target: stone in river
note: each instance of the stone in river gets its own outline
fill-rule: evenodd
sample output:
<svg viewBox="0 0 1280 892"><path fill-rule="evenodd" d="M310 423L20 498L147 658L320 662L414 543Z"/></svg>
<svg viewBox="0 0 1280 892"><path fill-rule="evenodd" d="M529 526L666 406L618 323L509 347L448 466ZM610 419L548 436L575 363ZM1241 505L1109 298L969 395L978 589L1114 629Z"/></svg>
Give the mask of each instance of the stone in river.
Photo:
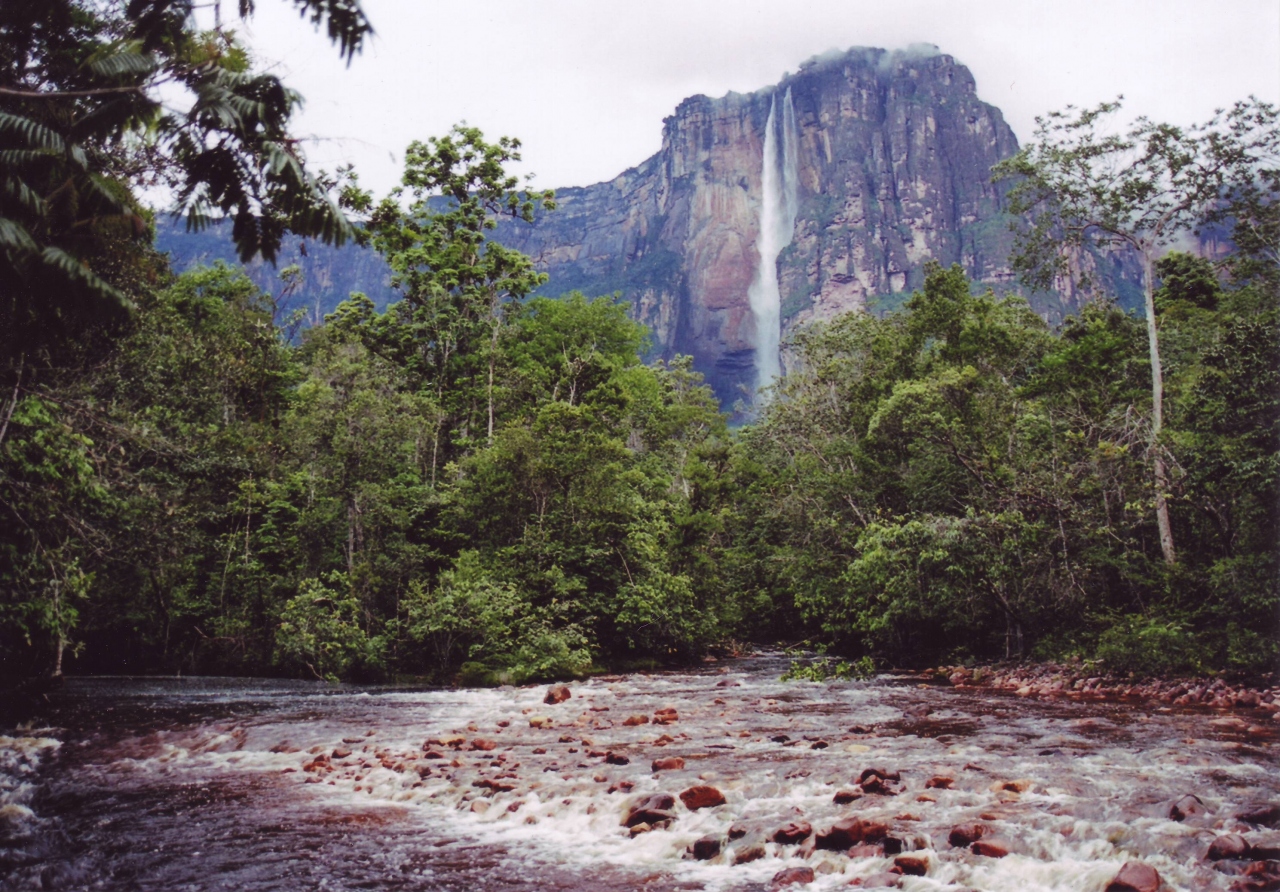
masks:
<svg viewBox="0 0 1280 892"><path fill-rule="evenodd" d="M897 856L894 860L894 865L903 875L920 876L927 876L929 863L927 856L915 854L904 854Z"/></svg>
<svg viewBox="0 0 1280 892"><path fill-rule="evenodd" d="M926 781L926 789L950 789L954 783L954 778L943 776L935 776Z"/></svg>
<svg viewBox="0 0 1280 892"><path fill-rule="evenodd" d="M953 825L948 835L948 842L954 847L966 847L981 839L987 833L989 828L985 824L975 823Z"/></svg>
<svg viewBox="0 0 1280 892"><path fill-rule="evenodd" d="M682 757L667 757L653 760L652 765L652 771L656 772L664 770L677 770L682 769L686 766Z"/></svg>
<svg viewBox="0 0 1280 892"><path fill-rule="evenodd" d="M863 844L850 847L845 853L846 857L851 859L866 858L879 858L885 855L884 849L881 845Z"/></svg>
<svg viewBox="0 0 1280 892"><path fill-rule="evenodd" d="M995 858L1002 858L1011 853L1013 847L1010 842L996 837L990 837L977 840L971 844L970 848L975 854Z"/></svg>
<svg viewBox="0 0 1280 892"><path fill-rule="evenodd" d="M1170 820L1181 822L1187 818L1202 814L1206 811L1203 803L1197 796L1188 794L1182 797L1172 804L1169 811Z"/></svg>
<svg viewBox="0 0 1280 892"><path fill-rule="evenodd" d="M833 801L836 804L848 804L861 798L862 794L856 791L848 790L839 790L834 794Z"/></svg>
<svg viewBox="0 0 1280 892"><path fill-rule="evenodd" d="M638 824L645 823L651 825L672 820L674 816L671 811L675 803L675 797L666 793L657 793L639 797L629 804L622 825L628 827L634 827Z"/></svg>
<svg viewBox="0 0 1280 892"><path fill-rule="evenodd" d="M549 717L541 716L531 716L529 719L529 725L533 728L548 728L552 726L552 721Z"/></svg>
<svg viewBox="0 0 1280 892"><path fill-rule="evenodd" d="M748 831L747 826L739 822L736 822L729 827L727 832L730 840L735 840L746 836Z"/></svg>
<svg viewBox="0 0 1280 892"><path fill-rule="evenodd" d="M818 849L836 851L843 851L866 840L866 822L856 817L847 817L837 821L827 830L818 833L815 838L815 844ZM883 838L883 832L879 835Z"/></svg>
<svg viewBox="0 0 1280 892"><path fill-rule="evenodd" d="M618 765L627 765L630 761L628 757L612 752L607 752L604 758L607 764Z"/></svg>
<svg viewBox="0 0 1280 892"><path fill-rule="evenodd" d="M766 853L764 846L758 843L734 847L731 851L734 864L745 864L765 857Z"/></svg>
<svg viewBox="0 0 1280 892"><path fill-rule="evenodd" d="M633 715L624 720L622 724L625 726L630 727L638 726L644 724L648 724L650 720L647 715Z"/></svg>
<svg viewBox="0 0 1280 892"><path fill-rule="evenodd" d="M1212 861L1223 860L1238 860L1247 858L1250 851L1250 844L1244 837L1238 834L1227 834L1216 838L1211 844L1206 855L1207 859Z"/></svg>
<svg viewBox="0 0 1280 892"><path fill-rule="evenodd" d="M1245 870L1242 878L1230 887L1229 892L1277 892L1280 888L1280 862L1271 860L1267 861L1256 861L1248 866Z"/></svg>
<svg viewBox="0 0 1280 892"><path fill-rule="evenodd" d="M808 822L801 821L787 823L775 831L771 838L773 842L781 844L792 844L801 842L812 833L812 827Z"/></svg>
<svg viewBox="0 0 1280 892"><path fill-rule="evenodd" d="M1275 827L1280 824L1280 805L1258 805L1247 807L1236 814L1237 819L1247 823L1259 826Z"/></svg>
<svg viewBox="0 0 1280 892"><path fill-rule="evenodd" d="M1105 892L1158 892L1161 882L1158 872L1150 866L1141 862L1131 861L1124 864L1117 875L1106 888Z"/></svg>
<svg viewBox="0 0 1280 892"><path fill-rule="evenodd" d="M495 741L482 738L475 738L470 743L470 749L474 751L490 751L496 748L497 745Z"/></svg>
<svg viewBox="0 0 1280 892"><path fill-rule="evenodd" d="M853 880L849 885L868 889L887 888L896 888L900 886L902 875L887 871L882 871L871 875Z"/></svg>
<svg viewBox="0 0 1280 892"><path fill-rule="evenodd" d="M672 707L665 707L656 710L653 719L654 723L659 724L670 724L678 721L678 713L676 709Z"/></svg>
<svg viewBox="0 0 1280 892"><path fill-rule="evenodd" d="M696 785L680 792L680 798L686 807L693 811L703 808L719 806L725 803L725 797L717 788L707 785Z"/></svg>
<svg viewBox="0 0 1280 892"><path fill-rule="evenodd" d="M722 846L721 840L718 836L708 835L695 840L689 850L695 860L709 860L715 857L720 853Z"/></svg>
<svg viewBox="0 0 1280 892"><path fill-rule="evenodd" d="M806 867L792 867L778 872L772 879L771 884L773 889L778 889L788 886L812 883L816 877L812 868Z"/></svg>
<svg viewBox="0 0 1280 892"><path fill-rule="evenodd" d="M572 694L567 685L552 685L547 691L543 703L550 705L554 705L562 703L571 698Z"/></svg>

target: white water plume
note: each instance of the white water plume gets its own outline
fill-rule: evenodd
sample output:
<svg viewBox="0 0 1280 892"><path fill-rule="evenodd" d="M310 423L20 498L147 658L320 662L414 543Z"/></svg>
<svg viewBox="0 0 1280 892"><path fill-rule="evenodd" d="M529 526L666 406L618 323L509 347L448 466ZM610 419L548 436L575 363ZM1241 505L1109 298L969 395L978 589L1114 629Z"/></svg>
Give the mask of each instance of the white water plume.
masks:
<svg viewBox="0 0 1280 892"><path fill-rule="evenodd" d="M777 94L773 97L767 122L763 153L762 198L757 242L760 264L748 292L749 302L756 324L755 366L757 391L771 384L781 374L780 351L781 332L780 293L776 263L781 251L791 243L797 214L797 130L790 88L783 96L780 123Z"/></svg>

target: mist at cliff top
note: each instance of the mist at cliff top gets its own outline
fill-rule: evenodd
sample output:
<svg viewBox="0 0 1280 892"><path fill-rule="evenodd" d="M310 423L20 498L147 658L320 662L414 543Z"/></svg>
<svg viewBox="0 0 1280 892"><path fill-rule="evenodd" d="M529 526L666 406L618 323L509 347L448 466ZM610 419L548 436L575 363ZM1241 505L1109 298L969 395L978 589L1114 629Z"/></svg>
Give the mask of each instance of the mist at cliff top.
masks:
<svg viewBox="0 0 1280 892"><path fill-rule="evenodd" d="M563 187L607 180L658 151L662 119L687 95L751 92L774 83L810 58L858 46L921 50L931 43L973 71L981 98L1001 109L1020 140L1030 138L1035 116L1069 104L1089 105L1125 94L1125 117L1142 114L1184 125L1204 120L1217 108L1250 95L1280 102L1280 5L1273 0L1239 0L1211 5L1200 0L1131 0L1122 4L1092 0L1027 3L1023 0L907 0L889 5L876 0L667 0L625 5L587 0L492 0L483 4L442 3L435 0L363 0L378 35L348 68L322 37L297 18L292 3L264 0L244 33L257 54L308 100L297 131L308 138L307 155L321 168L354 162L365 184L382 193L397 182L406 143L442 133L463 120L491 136L512 135L524 142L522 173L535 173L538 187Z"/></svg>

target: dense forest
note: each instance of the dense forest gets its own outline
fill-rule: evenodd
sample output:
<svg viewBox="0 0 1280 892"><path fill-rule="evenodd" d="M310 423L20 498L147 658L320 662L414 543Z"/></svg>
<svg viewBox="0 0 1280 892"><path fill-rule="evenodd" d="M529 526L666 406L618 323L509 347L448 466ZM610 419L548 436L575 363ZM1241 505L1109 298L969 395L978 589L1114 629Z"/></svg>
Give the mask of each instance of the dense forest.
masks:
<svg viewBox="0 0 1280 892"><path fill-rule="evenodd" d="M1021 258L1029 283L1064 274L1062 249L1094 236L1141 255L1149 298L1145 317L1121 310L1103 296L1052 329L1019 298L995 298L954 268L929 267L924 288L884 318L857 312L804 329L790 346L789 368L747 425L734 428L688 361L642 364L646 333L611 295L529 297L547 284L530 259L488 238L497 220L554 210L554 195L526 190L508 171L520 144L465 128L409 147L402 189L376 200L349 170L325 177L308 172L286 128L297 98L222 32L197 32L185 3L164 0L115 6L62 0L6 5L0 29L0 674L9 680L67 672L174 672L518 682L617 667L676 663L747 642L808 643L868 668L966 660L1084 658L1117 672L1265 671L1280 659L1280 300L1275 109L1251 100L1198 131L1142 124L1131 139L1092 136L1100 110L1046 120L1038 141L996 174L1018 181L1011 199L1030 221ZM283 306L293 271L269 294L226 264L174 275L151 243L155 220L139 196L161 182L189 218L230 217L241 256L272 258L284 232L371 244L391 266L398 299L383 310L358 293L305 332ZM297 2L349 55L369 30L357 4L340 0ZM1080 177L1081 159L1133 156L1141 176L1108 192ZM1169 249L1178 237L1208 222L1231 231L1230 249L1210 259ZM161 83L181 83L192 102L178 111L155 98Z"/></svg>

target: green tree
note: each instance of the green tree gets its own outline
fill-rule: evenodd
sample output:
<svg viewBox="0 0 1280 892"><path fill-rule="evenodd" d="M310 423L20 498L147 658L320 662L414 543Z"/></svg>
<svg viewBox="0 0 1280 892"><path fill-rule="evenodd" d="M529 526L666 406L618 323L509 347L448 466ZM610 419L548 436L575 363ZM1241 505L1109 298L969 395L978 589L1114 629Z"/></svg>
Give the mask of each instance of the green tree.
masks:
<svg viewBox="0 0 1280 892"><path fill-rule="evenodd" d="M1252 190L1262 170L1280 154L1280 132L1275 127L1277 112L1272 106L1256 101L1242 102L1203 125L1187 129L1139 118L1124 133L1110 133L1105 122L1121 107L1118 101L1079 111L1073 108L1038 118L1034 142L994 168L996 178L1014 178L1009 207L1016 214L1032 212L1032 228L1022 234L1015 265L1029 283L1046 288L1066 269L1066 256L1061 249L1093 242L1106 247L1131 249L1141 265L1146 310L1151 378L1151 419L1150 456L1155 486L1155 507L1162 551L1168 565L1177 560L1168 506L1170 482L1161 434L1164 423L1164 384L1155 304L1155 263L1170 244L1203 222L1233 190Z"/></svg>

